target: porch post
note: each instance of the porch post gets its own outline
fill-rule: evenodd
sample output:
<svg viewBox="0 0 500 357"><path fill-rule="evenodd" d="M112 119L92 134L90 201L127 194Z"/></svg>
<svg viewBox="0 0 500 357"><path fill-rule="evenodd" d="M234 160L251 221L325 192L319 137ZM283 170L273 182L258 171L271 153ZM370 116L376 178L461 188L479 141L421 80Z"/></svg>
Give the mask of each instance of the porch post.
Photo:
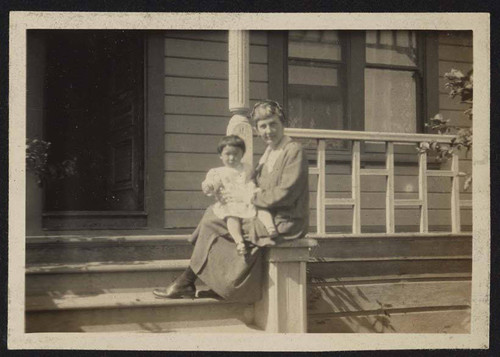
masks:
<svg viewBox="0 0 500 357"><path fill-rule="evenodd" d="M249 30L229 30L228 37L228 59L229 69L228 67L229 110L232 114L227 128L226 135L238 135L245 141L246 147L246 152L242 160L245 163L253 166L253 135L252 128L247 116L249 112Z"/></svg>
<svg viewBox="0 0 500 357"><path fill-rule="evenodd" d="M262 299L255 304L255 324L267 332L278 333L307 333L307 296L306 265L310 254L309 250L317 245L316 240L303 238L282 243L266 249L265 262L265 268Z"/></svg>

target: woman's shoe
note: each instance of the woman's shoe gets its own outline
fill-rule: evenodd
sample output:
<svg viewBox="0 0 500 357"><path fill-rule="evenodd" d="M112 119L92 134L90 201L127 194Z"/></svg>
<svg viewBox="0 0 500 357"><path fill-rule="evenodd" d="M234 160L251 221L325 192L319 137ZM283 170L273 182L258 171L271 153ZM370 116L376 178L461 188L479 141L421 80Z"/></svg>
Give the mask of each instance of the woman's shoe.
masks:
<svg viewBox="0 0 500 357"><path fill-rule="evenodd" d="M189 298L194 298L196 291L195 284L183 285L174 280L174 282L164 289L157 289L153 290L153 294L158 298L168 298L173 299L186 298L191 297Z"/></svg>

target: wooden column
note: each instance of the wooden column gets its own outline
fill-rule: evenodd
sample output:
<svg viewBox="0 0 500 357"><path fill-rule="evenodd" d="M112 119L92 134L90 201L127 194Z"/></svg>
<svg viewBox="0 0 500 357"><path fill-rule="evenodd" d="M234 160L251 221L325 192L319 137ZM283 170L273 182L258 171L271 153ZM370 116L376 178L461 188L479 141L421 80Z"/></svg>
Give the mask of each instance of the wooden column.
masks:
<svg viewBox="0 0 500 357"><path fill-rule="evenodd" d="M317 234L324 234L326 231L326 209L325 205L326 191L326 162L325 164L326 156L326 145L325 140L318 140L317 157L317 168L318 172L316 208Z"/></svg>
<svg viewBox="0 0 500 357"><path fill-rule="evenodd" d="M306 264L309 258L309 249L317 245L316 240L306 239L298 239L267 248L266 257L266 271L264 275L263 298L255 304L255 324L267 332L280 333L303 333L307 332Z"/></svg>
<svg viewBox="0 0 500 357"><path fill-rule="evenodd" d="M419 198L421 206L420 207L420 233L428 233L428 214L427 191L427 152L419 153L418 161L419 165L419 174L418 178L419 186Z"/></svg>
<svg viewBox="0 0 500 357"><path fill-rule="evenodd" d="M459 158L457 150L454 150L452 158L451 169L453 176L451 177L451 181L452 186L451 191L451 219L452 233L458 233L461 231L460 212L460 195L459 172Z"/></svg>
<svg viewBox="0 0 500 357"><path fill-rule="evenodd" d="M394 233L395 231L394 192L394 146L392 142L386 142L386 168L387 172L386 183L386 233Z"/></svg>
<svg viewBox="0 0 500 357"><path fill-rule="evenodd" d="M246 152L242 160L246 164L253 165L253 134L252 127L248 120L249 104L249 30L229 30L228 39L228 62L229 66L228 71L229 109L232 115L227 128L226 135L238 135L245 141L246 147Z"/></svg>
<svg viewBox="0 0 500 357"><path fill-rule="evenodd" d="M352 231L353 234L361 234L361 203L360 172L360 161L361 163L360 154L360 141L353 141L352 148L352 190L353 208Z"/></svg>

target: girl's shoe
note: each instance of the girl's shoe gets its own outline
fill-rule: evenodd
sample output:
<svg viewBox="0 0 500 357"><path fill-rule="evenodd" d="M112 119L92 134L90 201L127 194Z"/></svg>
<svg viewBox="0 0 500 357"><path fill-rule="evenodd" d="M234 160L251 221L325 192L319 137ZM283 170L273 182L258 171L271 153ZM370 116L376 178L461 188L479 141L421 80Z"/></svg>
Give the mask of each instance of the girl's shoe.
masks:
<svg viewBox="0 0 500 357"><path fill-rule="evenodd" d="M242 256L247 254L247 248L244 242L240 242L236 244L236 247L238 255L242 255Z"/></svg>

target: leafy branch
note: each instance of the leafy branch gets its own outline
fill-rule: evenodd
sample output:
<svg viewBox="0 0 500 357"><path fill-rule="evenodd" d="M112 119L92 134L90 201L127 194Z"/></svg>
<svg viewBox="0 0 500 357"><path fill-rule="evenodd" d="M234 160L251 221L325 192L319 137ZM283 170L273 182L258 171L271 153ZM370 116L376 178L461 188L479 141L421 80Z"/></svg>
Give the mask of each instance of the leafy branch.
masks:
<svg viewBox="0 0 500 357"><path fill-rule="evenodd" d="M443 117L442 114L438 113L426 123L426 127L441 134L453 134L456 136L451 140L451 144L442 144L435 141L427 142L423 142L418 149L419 153L433 152L438 162L446 161L451 158L456 150L466 150L467 156L472 148L473 138L472 128L462 128L449 124L450 120ZM464 112L468 119L472 121L473 89L473 71L471 70L464 75L460 70L453 69L444 75L447 80L444 88L448 89L450 98L454 98L458 97L462 103L470 105ZM464 185L466 191L472 184L472 175L468 172Z"/></svg>
<svg viewBox="0 0 500 357"><path fill-rule="evenodd" d="M27 170L35 174L38 185L42 186L46 181L50 180L61 179L72 176L76 174L76 158L67 159L59 163L54 164L48 163L49 152L51 143L49 142L38 139L27 139L26 146L26 164Z"/></svg>

